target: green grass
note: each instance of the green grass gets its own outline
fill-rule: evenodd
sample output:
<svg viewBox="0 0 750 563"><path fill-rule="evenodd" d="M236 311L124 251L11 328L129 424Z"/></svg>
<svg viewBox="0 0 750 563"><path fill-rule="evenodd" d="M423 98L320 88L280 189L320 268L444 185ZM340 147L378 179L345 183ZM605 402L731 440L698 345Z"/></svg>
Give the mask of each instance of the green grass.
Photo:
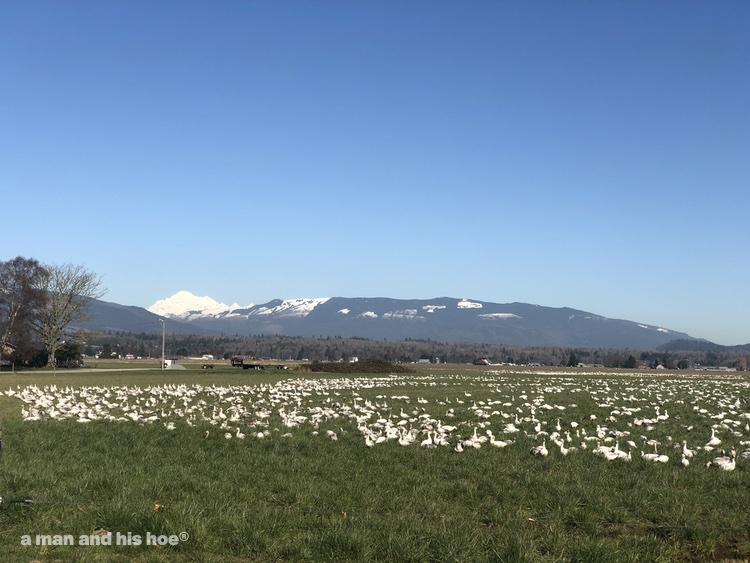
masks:
<svg viewBox="0 0 750 563"><path fill-rule="evenodd" d="M699 561L749 558L750 550L750 461L739 460L733 473L704 468L711 455L700 451L689 468L679 468L674 448L668 443L687 439L692 447L704 444L717 420L695 412L693 401L713 414L726 410L726 418L741 419L748 406L729 414L735 399L750 396L743 378L647 378L636 375L556 375L510 374L455 368L403 376L337 380L334 388L312 390L301 405L353 404L354 393L379 405L382 416L424 411L448 423L447 409L453 407L459 435L467 438L479 421L472 402L500 401L487 409L526 415L536 403L536 415L549 432L559 417L563 427L576 420L591 433L598 423L629 431L636 442L640 433L659 440L671 463L651 464L636 456L631 463L611 463L582 450L563 458L553 445L547 458L533 458L528 451L542 439L516 434L517 443L501 451L486 445L457 455L448 448L401 447L394 440L367 449L354 421L342 416L321 421L318 436L307 423L293 429L284 428L276 410L270 417L267 439L252 438L251 418L239 424L249 438L225 440L221 429L203 421L192 427L179 421L174 432L159 424L60 421L22 422L18 398L0 397L4 418L0 492L5 497L31 497L35 504L0 507L0 546L7 561L95 561ZM0 389L49 385L79 387L174 385L234 385L252 392L266 406L282 392L275 385L291 374L218 369L205 374L198 370L164 373L4 375ZM21 546L22 535L91 534L98 528L132 535L188 533L189 539L174 546ZM611 411L624 405L641 407L640 416L651 416L660 401L671 417L648 431L630 425L633 417L605 423ZM226 408L236 394L215 395L205 387L197 398ZM721 431L724 443L744 449L739 442L750 438ZM507 420L496 414L487 419L497 436ZM338 441L327 439L326 429L336 430Z"/></svg>

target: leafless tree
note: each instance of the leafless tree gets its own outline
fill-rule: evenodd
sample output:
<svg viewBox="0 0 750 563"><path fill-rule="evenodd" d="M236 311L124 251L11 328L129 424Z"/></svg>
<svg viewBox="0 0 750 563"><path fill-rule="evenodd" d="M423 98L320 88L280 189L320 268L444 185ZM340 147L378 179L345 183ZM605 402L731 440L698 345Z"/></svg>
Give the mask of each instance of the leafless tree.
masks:
<svg viewBox="0 0 750 563"><path fill-rule="evenodd" d="M89 319L88 302L101 296L107 291L101 288L101 277L79 265L65 264L63 265L46 265L46 274L43 278L42 287L46 295L43 306L36 311L31 324L40 337L48 355L47 367L55 367L56 363L55 354L64 340L65 332L69 325Z"/></svg>
<svg viewBox="0 0 750 563"><path fill-rule="evenodd" d="M44 305L45 293L41 288L42 282L47 273L44 267L35 259L29 259L19 256L11 260L0 262L0 359L11 341L26 331L21 326L31 321L31 314Z"/></svg>

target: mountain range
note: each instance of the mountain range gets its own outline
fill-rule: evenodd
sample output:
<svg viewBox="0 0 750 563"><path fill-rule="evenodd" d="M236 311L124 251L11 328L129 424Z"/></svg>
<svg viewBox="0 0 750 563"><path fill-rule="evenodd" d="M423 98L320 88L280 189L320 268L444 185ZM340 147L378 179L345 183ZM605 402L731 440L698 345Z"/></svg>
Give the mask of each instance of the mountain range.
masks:
<svg viewBox="0 0 750 563"><path fill-rule="evenodd" d="M90 305L91 320L80 327L102 331L161 332L161 319L165 320L168 333L183 334L279 335L313 337L356 337L387 340L428 339L440 342L468 342L592 348L614 348L655 349L675 340L697 340L687 334L662 327L607 317L571 308L557 308L521 303L501 304L476 300L445 297L431 299L351 298L336 297L328 298L275 300L259 305L226 305L208 297L198 297L187 291L180 291L169 298L158 301L146 309L93 300Z"/></svg>

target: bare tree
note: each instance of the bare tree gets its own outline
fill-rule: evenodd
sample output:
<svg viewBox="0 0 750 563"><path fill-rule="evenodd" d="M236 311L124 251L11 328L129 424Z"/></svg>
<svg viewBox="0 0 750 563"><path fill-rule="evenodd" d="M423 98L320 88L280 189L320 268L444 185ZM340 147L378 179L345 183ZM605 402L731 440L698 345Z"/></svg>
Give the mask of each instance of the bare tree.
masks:
<svg viewBox="0 0 750 563"><path fill-rule="evenodd" d="M88 302L101 296L107 291L101 288L101 277L87 270L81 265L66 264L46 266L47 273L43 278L42 286L46 295L45 303L36 312L32 321L32 326L39 335L48 355L47 367L56 367L55 354L63 342L66 328L73 323L81 322L89 319Z"/></svg>
<svg viewBox="0 0 750 563"><path fill-rule="evenodd" d="M41 289L42 281L47 273L44 267L35 259L29 259L19 256L11 260L0 263L0 360L10 341L28 332L24 327L31 319L31 314L43 306L46 293Z"/></svg>

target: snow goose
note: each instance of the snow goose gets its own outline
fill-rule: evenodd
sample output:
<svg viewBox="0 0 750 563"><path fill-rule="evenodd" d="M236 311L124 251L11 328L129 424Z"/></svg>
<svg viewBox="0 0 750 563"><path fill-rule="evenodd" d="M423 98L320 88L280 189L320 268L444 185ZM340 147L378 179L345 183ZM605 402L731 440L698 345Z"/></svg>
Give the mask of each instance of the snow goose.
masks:
<svg viewBox="0 0 750 563"><path fill-rule="evenodd" d="M549 453L546 447L546 440L543 440L542 445L533 447L530 449L530 453L535 456L542 457L546 457Z"/></svg>

